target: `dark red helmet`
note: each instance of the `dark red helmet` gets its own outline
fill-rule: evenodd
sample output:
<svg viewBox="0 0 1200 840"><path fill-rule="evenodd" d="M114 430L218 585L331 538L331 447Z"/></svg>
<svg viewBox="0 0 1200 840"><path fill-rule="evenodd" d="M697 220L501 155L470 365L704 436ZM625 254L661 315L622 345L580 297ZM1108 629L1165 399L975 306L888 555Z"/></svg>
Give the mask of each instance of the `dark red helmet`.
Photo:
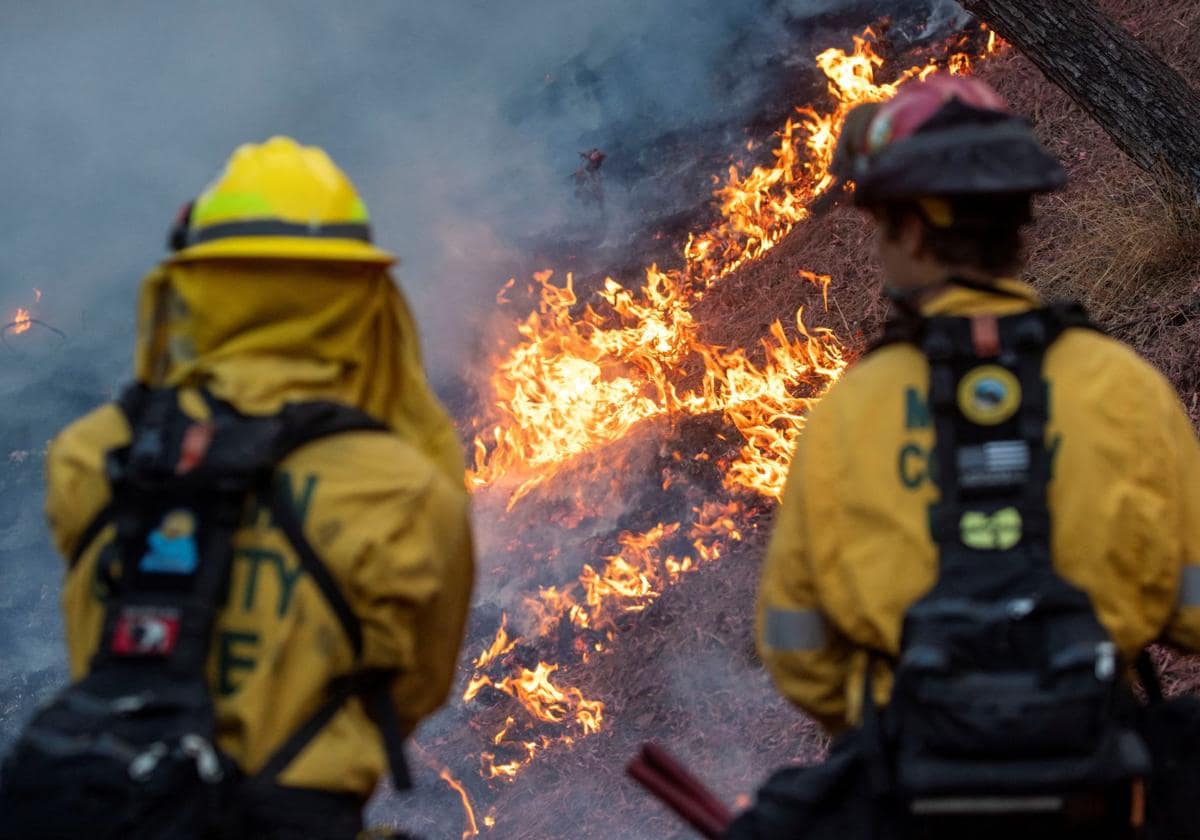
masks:
<svg viewBox="0 0 1200 840"><path fill-rule="evenodd" d="M974 78L935 74L924 81L905 84L891 101L859 105L848 113L831 167L832 174L855 183L855 203L863 205L911 200L924 197L1031 194L1053 191L1065 185L1067 175L1057 160L1042 147L1025 120L1013 114L1000 96L987 84Z"/></svg>

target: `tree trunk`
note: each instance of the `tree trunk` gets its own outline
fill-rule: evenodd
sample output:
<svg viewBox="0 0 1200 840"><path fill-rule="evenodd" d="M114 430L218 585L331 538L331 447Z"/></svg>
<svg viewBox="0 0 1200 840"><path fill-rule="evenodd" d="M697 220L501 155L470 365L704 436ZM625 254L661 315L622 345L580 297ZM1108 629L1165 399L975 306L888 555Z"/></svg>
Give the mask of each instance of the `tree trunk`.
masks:
<svg viewBox="0 0 1200 840"><path fill-rule="evenodd" d="M1102 126L1118 146L1140 166L1154 173L1164 165L1200 198L1200 96L1185 79L1098 8L1097 0L959 0L967 8L1026 55Z"/></svg>

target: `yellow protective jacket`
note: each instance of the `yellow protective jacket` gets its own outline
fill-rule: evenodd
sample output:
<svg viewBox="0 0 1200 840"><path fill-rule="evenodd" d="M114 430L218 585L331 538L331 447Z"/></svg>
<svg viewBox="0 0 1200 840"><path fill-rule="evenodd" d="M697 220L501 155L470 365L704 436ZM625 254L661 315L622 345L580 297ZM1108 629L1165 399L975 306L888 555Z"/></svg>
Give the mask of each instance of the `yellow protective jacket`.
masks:
<svg viewBox="0 0 1200 840"><path fill-rule="evenodd" d="M871 354L850 369L813 410L794 457L762 573L758 609L758 647L780 691L833 734L858 721L867 649L897 653L903 613L936 581L936 550L929 531L928 508L939 497L928 468L935 435L926 400L930 368L917 347L895 343ZM1053 454L1048 500L1052 524L1052 555L1058 573L1090 594L1100 619L1128 663L1146 643L1159 640L1200 651L1200 450L1192 427L1169 383L1129 348L1092 330L1068 329L1047 352L1043 368L1050 394L1047 445ZM923 307L926 315L1016 314L1039 304L1033 290L1017 281L1001 281L1016 298L951 286ZM891 680L877 679L877 702L886 703Z"/></svg>
<svg viewBox="0 0 1200 840"><path fill-rule="evenodd" d="M473 558L461 457L452 429L424 382L410 316L384 267L245 260L167 264L148 277L143 291L137 369L143 383L180 386L182 408L200 419L205 410L193 387L202 385L247 413L272 414L287 400L335 399L357 407L388 424L392 432L349 432L317 440L291 453L279 467L302 516L304 534L331 573L363 626L363 654L359 663L337 617L281 533L264 513L237 533L230 591L217 623L208 664L222 749L251 774L320 706L329 680L360 667L399 670L391 691L405 734L445 700L452 681L473 580ZM111 496L102 465L105 453L128 442L131 432L119 408L107 404L74 423L53 442L49 452L47 511L56 545L71 564L62 597L71 675L81 677L99 640L104 608L96 581L97 558L115 535L112 525L91 536L84 532ZM368 796L388 766L378 731L356 698L348 703L279 777L280 784Z"/></svg>

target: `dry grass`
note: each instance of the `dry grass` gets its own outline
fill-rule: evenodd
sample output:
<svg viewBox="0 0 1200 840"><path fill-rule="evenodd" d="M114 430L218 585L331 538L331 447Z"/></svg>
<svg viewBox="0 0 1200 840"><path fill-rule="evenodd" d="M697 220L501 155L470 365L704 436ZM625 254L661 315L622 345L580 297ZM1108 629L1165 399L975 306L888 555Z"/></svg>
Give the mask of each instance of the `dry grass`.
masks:
<svg viewBox="0 0 1200 840"><path fill-rule="evenodd" d="M986 64L980 73L1020 112L1032 118L1039 136L1067 167L1072 181L1066 190L1039 202L1038 221L1029 234L1029 278L1046 297L1080 299L1100 324L1133 346L1172 380L1195 423L1200 423L1200 206L1187 190L1175 185L1165 172L1148 173L1131 162L1096 123L1060 89L1047 82L1030 61L1014 51ZM1200 87L1200 43L1193 34L1200 29L1200 5L1188 0L1172 0L1154 7L1128 0L1105 0L1103 7L1193 84Z"/></svg>

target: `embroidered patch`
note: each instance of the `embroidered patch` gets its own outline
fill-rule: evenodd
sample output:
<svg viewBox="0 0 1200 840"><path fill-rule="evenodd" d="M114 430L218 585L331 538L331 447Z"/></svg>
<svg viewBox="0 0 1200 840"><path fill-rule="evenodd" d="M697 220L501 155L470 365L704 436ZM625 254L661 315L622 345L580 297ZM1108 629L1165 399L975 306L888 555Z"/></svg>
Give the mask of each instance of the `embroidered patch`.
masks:
<svg viewBox="0 0 1200 840"><path fill-rule="evenodd" d="M964 513L960 520L960 538L964 545L977 550L1006 550L1012 548L1020 541L1023 531L1023 521L1019 511L1013 507L1007 507L990 515L977 511L971 511Z"/></svg>
<svg viewBox="0 0 1200 840"><path fill-rule="evenodd" d="M215 434L215 423L192 423L186 430L182 442L180 457L175 469L176 475L184 475L196 468L202 462Z"/></svg>
<svg viewBox="0 0 1200 840"><path fill-rule="evenodd" d="M147 537L147 551L139 563L140 570L151 573L184 575L194 573L198 564L198 552L195 538L196 520L192 511L176 509L167 513L158 527Z"/></svg>
<svg viewBox="0 0 1200 840"><path fill-rule="evenodd" d="M1022 440L997 440L978 445L960 447L956 454L959 483L963 488L972 489L1013 485L1022 485L1028 480L1031 458L1028 444Z"/></svg>
<svg viewBox="0 0 1200 840"><path fill-rule="evenodd" d="M118 617L112 638L111 649L114 654L125 656L167 656L174 650L178 638L180 623L180 615L178 610L170 608L144 607L125 607Z"/></svg>
<svg viewBox="0 0 1200 840"><path fill-rule="evenodd" d="M957 395L958 406L965 418L978 425L991 426L1004 422L1015 414L1021 403L1022 394L1020 385L1015 375L1005 368L998 365L983 365L970 370L959 383Z"/></svg>

